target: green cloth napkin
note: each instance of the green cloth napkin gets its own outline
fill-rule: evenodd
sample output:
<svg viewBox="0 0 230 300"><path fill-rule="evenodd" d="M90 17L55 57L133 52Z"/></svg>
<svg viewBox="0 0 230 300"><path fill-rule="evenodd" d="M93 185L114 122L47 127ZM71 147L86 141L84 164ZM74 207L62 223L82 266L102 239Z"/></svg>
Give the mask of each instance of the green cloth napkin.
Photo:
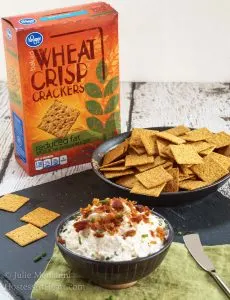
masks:
<svg viewBox="0 0 230 300"><path fill-rule="evenodd" d="M36 282L32 292L32 298L38 300L53 300L57 299L62 300L76 300L88 300L92 299L97 300L137 300L175 300L192 300L194 299L199 300L210 299L215 300L228 299L212 278L204 271L200 268L190 255L183 244L173 243L166 257L160 266L148 276L139 281L132 287L120 290L108 290L88 282L81 278L79 274L72 273L70 268L65 261L57 247L55 247L53 255L45 271ZM205 251L213 262L219 275L225 280L227 284L230 284L230 245L223 245L219 246L208 246L204 247Z"/></svg>

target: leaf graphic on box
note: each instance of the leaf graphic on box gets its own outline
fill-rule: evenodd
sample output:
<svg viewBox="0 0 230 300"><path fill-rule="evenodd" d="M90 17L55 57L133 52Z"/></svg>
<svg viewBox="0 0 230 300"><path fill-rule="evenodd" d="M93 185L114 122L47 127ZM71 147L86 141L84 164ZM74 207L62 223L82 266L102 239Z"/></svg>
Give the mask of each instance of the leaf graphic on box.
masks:
<svg viewBox="0 0 230 300"><path fill-rule="evenodd" d="M119 77L117 76L113 78L107 83L107 84L104 91L104 96L107 96L113 94L113 93L116 89L118 87L119 81Z"/></svg>
<svg viewBox="0 0 230 300"><path fill-rule="evenodd" d="M87 110L92 114L97 115L101 115L103 114L103 110L100 104L97 102L93 100L89 100L91 101L87 101L86 104Z"/></svg>
<svg viewBox="0 0 230 300"><path fill-rule="evenodd" d="M103 126L102 122L98 119L95 117L90 117L86 119L87 123L87 124L90 130L95 131L101 133L102 133L104 129Z"/></svg>
<svg viewBox="0 0 230 300"><path fill-rule="evenodd" d="M120 116L119 112L116 112L112 114L111 115L106 122L105 127L105 132L106 138L111 138L115 133L119 133L120 131Z"/></svg>
<svg viewBox="0 0 230 300"><path fill-rule="evenodd" d="M116 107L118 103L119 99L119 95L118 94L113 96L108 100L108 101L104 111L104 113L107 113L105 114L112 112L114 110L115 110Z"/></svg>
<svg viewBox="0 0 230 300"><path fill-rule="evenodd" d="M97 66L96 71L96 75L98 80L102 83L104 83L108 73L108 69L106 64L104 63L104 73L106 74L103 74L103 62L101 61L100 61ZM106 76L103 76L104 75Z"/></svg>
<svg viewBox="0 0 230 300"><path fill-rule="evenodd" d="M102 97L102 93L99 86L93 83L86 83L85 86L85 90L87 94L91 97L96 98L100 98Z"/></svg>

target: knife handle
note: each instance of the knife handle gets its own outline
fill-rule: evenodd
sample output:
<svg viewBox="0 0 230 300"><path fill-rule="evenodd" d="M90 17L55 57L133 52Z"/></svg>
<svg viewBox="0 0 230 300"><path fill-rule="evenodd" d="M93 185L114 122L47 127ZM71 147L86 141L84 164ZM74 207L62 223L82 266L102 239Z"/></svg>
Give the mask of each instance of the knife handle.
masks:
<svg viewBox="0 0 230 300"><path fill-rule="evenodd" d="M230 300L230 290L226 284L224 282L217 274L216 272L212 271L208 273L215 279L215 280L225 293L228 297Z"/></svg>

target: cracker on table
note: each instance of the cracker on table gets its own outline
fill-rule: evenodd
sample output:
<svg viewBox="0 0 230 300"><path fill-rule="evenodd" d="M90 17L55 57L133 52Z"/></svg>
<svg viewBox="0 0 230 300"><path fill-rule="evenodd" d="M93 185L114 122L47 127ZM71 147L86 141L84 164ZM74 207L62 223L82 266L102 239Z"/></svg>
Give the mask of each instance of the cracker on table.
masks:
<svg viewBox="0 0 230 300"><path fill-rule="evenodd" d="M137 179L148 189L158 186L169 181L170 180L174 179L173 178L162 166L157 166L159 167L154 168L138 174L136 174Z"/></svg>
<svg viewBox="0 0 230 300"><path fill-rule="evenodd" d="M146 153L146 151L144 147L131 146L131 147L135 152L136 153L139 155Z"/></svg>
<svg viewBox="0 0 230 300"><path fill-rule="evenodd" d="M39 207L20 218L20 220L34 225L41 228L48 224L60 216L60 214L42 207Z"/></svg>
<svg viewBox="0 0 230 300"><path fill-rule="evenodd" d="M212 158L208 156L206 156L205 158L204 156L203 163L201 164L195 165L191 167L192 171L202 180L210 184L214 182L223 177L229 173L227 169L224 168L217 162Z"/></svg>
<svg viewBox="0 0 230 300"><path fill-rule="evenodd" d="M214 133L210 136L206 138L206 142L207 141L210 143L215 145L216 147L216 149L224 147L230 145L230 135L222 131L223 132L215 133L214 135Z"/></svg>
<svg viewBox="0 0 230 300"><path fill-rule="evenodd" d="M165 131L173 135L178 136L184 135L186 133L190 131L191 130L187 127L183 125L179 125L179 126L172 128L171 128Z"/></svg>
<svg viewBox="0 0 230 300"><path fill-rule="evenodd" d="M206 128L202 128L198 129L192 130L186 133L186 134L182 136L183 139L187 141L191 141L195 142L197 141L206 140L207 142L207 138L211 136L213 134Z"/></svg>
<svg viewBox="0 0 230 300"><path fill-rule="evenodd" d="M138 166L135 166L136 168L139 172L143 172L153 168L155 167L154 162L155 164L155 160L153 163L150 163Z"/></svg>
<svg viewBox="0 0 230 300"><path fill-rule="evenodd" d="M5 234L5 235L16 243L21 246L25 246L42 238L48 235L46 233L40 229L35 226L31 224L26 224L11 231Z"/></svg>
<svg viewBox="0 0 230 300"><path fill-rule="evenodd" d="M186 143L184 142L186 141L181 138L169 133L165 131L160 132L156 133L156 136L168 141L169 141L175 144L181 144Z"/></svg>
<svg viewBox="0 0 230 300"><path fill-rule="evenodd" d="M130 192L132 193L146 195L148 196L159 197L159 196L163 189L165 185L165 183L162 184L152 188L148 189L143 185L139 182L137 182L133 187Z"/></svg>
<svg viewBox="0 0 230 300"><path fill-rule="evenodd" d="M207 156L210 157L220 164L222 167L228 170L230 169L230 157L225 156L221 154L214 152L211 153Z"/></svg>
<svg viewBox="0 0 230 300"><path fill-rule="evenodd" d="M187 190L192 190L200 188L208 185L208 183L200 180L184 180L179 183L179 187L182 189Z"/></svg>
<svg viewBox="0 0 230 300"><path fill-rule="evenodd" d="M124 171L106 171L103 173L106 178L109 179L110 179L123 176L131 174L134 174L134 171L130 169L128 169Z"/></svg>
<svg viewBox="0 0 230 300"><path fill-rule="evenodd" d="M48 109L42 119L39 125L38 124L38 128L54 136L59 137L65 137L68 133L80 114L80 112L76 109L68 106L64 104L60 101L56 100Z"/></svg>
<svg viewBox="0 0 230 300"><path fill-rule="evenodd" d="M113 162L118 159L122 159L121 158L126 152L128 148L128 140L126 140L120 144L113 149L111 150L106 153L103 159L103 164L101 165L107 165Z"/></svg>
<svg viewBox="0 0 230 300"><path fill-rule="evenodd" d="M110 163L105 165L100 166L99 170L100 169L101 169L114 166L124 165L125 161L125 159L120 159L120 160L113 162Z"/></svg>
<svg viewBox="0 0 230 300"><path fill-rule="evenodd" d="M0 210L3 210L11 212L15 212L26 203L29 201L29 198L22 196L14 194L6 194L0 198Z"/></svg>
<svg viewBox="0 0 230 300"><path fill-rule="evenodd" d="M192 146L187 144L182 144L180 145L170 145L173 155L175 159L178 164L201 164L203 161L202 157L198 154Z"/></svg>
<svg viewBox="0 0 230 300"><path fill-rule="evenodd" d="M115 182L120 185L123 186L124 186L131 189L135 185L136 181L137 183L138 181L134 174L130 174L130 175L123 176L116 180Z"/></svg>
<svg viewBox="0 0 230 300"><path fill-rule="evenodd" d="M128 167L140 165L151 163L155 162L154 161L154 157L146 154L139 155L137 154L130 154L125 157L125 166Z"/></svg>
<svg viewBox="0 0 230 300"><path fill-rule="evenodd" d="M148 130L150 131L146 131L142 133L141 134L141 140L145 148L148 155L156 155L158 152L158 150L156 142L157 137L156 136L156 131Z"/></svg>

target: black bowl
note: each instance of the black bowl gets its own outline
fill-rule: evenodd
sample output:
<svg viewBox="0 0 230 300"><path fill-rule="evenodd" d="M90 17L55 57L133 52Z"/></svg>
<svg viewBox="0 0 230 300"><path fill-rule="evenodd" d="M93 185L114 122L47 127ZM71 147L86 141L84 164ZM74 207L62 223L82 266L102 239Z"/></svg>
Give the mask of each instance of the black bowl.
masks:
<svg viewBox="0 0 230 300"><path fill-rule="evenodd" d="M79 273L82 277L91 281L101 286L108 288L116 289L125 288L129 287L136 283L136 281L148 275L160 265L167 253L170 247L174 237L174 232L171 225L164 217L155 212L152 213L163 219L167 226L169 232L168 237L162 249L155 253L146 257L133 259L133 260L117 262L102 261L90 259L83 256L78 255L68 249L62 244L58 240L59 234L65 224L77 216L80 212L76 212L63 220L58 226L56 230L56 243L64 258L74 272L75 271Z"/></svg>
<svg viewBox="0 0 230 300"><path fill-rule="evenodd" d="M219 187L220 187L230 178L230 174L207 186L197 189L190 191L169 192L165 193L161 193L159 197L155 197L135 194L130 194L130 189L123 186L119 185L112 181L104 177L103 173L100 172L99 168L101 165L105 154L112 149L129 137L130 137L131 132L126 132L106 141L102 144L93 152L91 164L92 168L96 175L100 178L105 182L111 185L111 187L115 188L119 191L118 195L124 197L130 198L137 201L150 206L173 206L181 204L186 204L190 202L196 201L208 196L210 194L217 191ZM166 130L173 127L154 127L145 129L152 129L161 131Z"/></svg>

